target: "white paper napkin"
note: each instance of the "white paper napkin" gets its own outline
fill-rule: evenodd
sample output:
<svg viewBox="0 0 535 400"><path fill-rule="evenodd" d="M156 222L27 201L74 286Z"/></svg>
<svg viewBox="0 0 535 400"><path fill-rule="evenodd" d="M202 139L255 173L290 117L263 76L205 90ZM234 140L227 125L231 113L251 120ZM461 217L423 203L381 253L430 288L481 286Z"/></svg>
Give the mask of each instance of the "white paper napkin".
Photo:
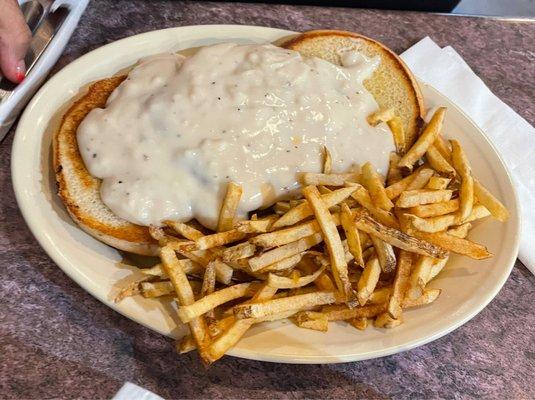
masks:
<svg viewBox="0 0 535 400"><path fill-rule="evenodd" d="M441 48L430 38L426 37L403 53L401 57L408 65L417 77L433 86L455 103L480 127L499 150L502 158L511 172L521 204L522 231L519 258L530 271L535 274L535 129L506 104L496 97L454 49L449 46Z"/></svg>
<svg viewBox="0 0 535 400"><path fill-rule="evenodd" d="M157 395L152 392L145 389L130 382L126 382L112 399L113 400L164 400L163 398Z"/></svg>

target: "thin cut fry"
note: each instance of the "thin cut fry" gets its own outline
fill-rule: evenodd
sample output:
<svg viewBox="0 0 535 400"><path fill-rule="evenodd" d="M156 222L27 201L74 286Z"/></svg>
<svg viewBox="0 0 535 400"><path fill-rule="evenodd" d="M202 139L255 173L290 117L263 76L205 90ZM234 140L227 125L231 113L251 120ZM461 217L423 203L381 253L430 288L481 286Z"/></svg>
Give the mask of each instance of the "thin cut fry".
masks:
<svg viewBox="0 0 535 400"><path fill-rule="evenodd" d="M260 273L280 271L287 270L293 267L300 262L302 258L304 253L300 253L290 257L280 260L263 268L258 271Z"/></svg>
<svg viewBox="0 0 535 400"><path fill-rule="evenodd" d="M366 305L362 307L350 308L346 306L338 306L331 308L323 308L322 311L326 316L329 321L349 320L356 318L371 318L376 316L384 312L386 308L384 304L373 304L369 305Z"/></svg>
<svg viewBox="0 0 535 400"><path fill-rule="evenodd" d="M257 271L276 262L303 252L323 241L323 236L319 233L313 235L271 250L249 259L249 265L252 271Z"/></svg>
<svg viewBox="0 0 535 400"><path fill-rule="evenodd" d="M289 243L294 242L305 237L321 232L321 228L319 224L315 219L311 221L307 222L284 229L259 235L250 239L250 242L260 247L268 248L280 246ZM338 214L332 214L333 220L336 225L340 225L340 218Z"/></svg>
<svg viewBox="0 0 535 400"><path fill-rule="evenodd" d="M241 232L246 233L261 233L266 232L270 229L272 225L279 217L275 215L271 215L271 216L264 218L256 220L239 221L235 223L235 229ZM288 210L290 209L288 206Z"/></svg>
<svg viewBox="0 0 535 400"><path fill-rule="evenodd" d="M448 143L443 137L443 136L439 134L433 144L441 154L443 158L447 160L450 164L451 166L451 150Z"/></svg>
<svg viewBox="0 0 535 400"><path fill-rule="evenodd" d="M202 250L210 249L216 247L222 246L230 243L238 241L246 237L246 234L235 229L232 229L200 237L195 241L197 249Z"/></svg>
<svg viewBox="0 0 535 400"><path fill-rule="evenodd" d="M381 271L381 267L377 258L375 257L367 262L363 272L358 282L358 287L357 298L362 307L364 306L369 298L373 292L378 281Z"/></svg>
<svg viewBox="0 0 535 400"><path fill-rule="evenodd" d="M411 273L409 280L409 286L406 293L406 296L411 299L416 299L423 295L423 291L426 284L429 280L431 269L436 259L430 257L424 256L419 256L414 268Z"/></svg>
<svg viewBox="0 0 535 400"><path fill-rule="evenodd" d="M424 154L428 148L436 139L441 131L446 109L444 106L437 109L437 110L414 144L402 158L397 166L412 170L413 166Z"/></svg>
<svg viewBox="0 0 535 400"><path fill-rule="evenodd" d="M178 300L181 306L186 306L194 303L195 301L191 286L188 281L186 274L181 270L174 250L170 246L166 246L160 249L160 256L165 270L170 279L177 294ZM201 316L190 321L189 326L191 333L195 340L200 355L203 362L208 363L209 359L206 354L206 347L209 336L206 329L206 325L204 320Z"/></svg>
<svg viewBox="0 0 535 400"><path fill-rule="evenodd" d="M192 304L181 306L178 311L179 317L183 323L188 323L193 319L198 317L220 305L232 300L242 297L253 296L259 289L259 283L252 282L254 283L243 283L230 286L212 293L203 297Z"/></svg>
<svg viewBox="0 0 535 400"><path fill-rule="evenodd" d="M397 153L401 155L405 154L406 148L405 149L406 142L405 133L402 119L398 115L387 121L387 123L392 133Z"/></svg>
<svg viewBox="0 0 535 400"><path fill-rule="evenodd" d="M233 182L229 182L227 188L227 192L223 202L219 216L217 231L220 232L228 231L232 229L234 225L234 221L236 212L240 201L243 190L241 186Z"/></svg>
<svg viewBox="0 0 535 400"><path fill-rule="evenodd" d="M344 249L334 220L327 207L323 202L317 189L313 186L308 186L303 189L304 195L313 210L317 220L321 227L323 234L326 246L329 252L331 264L331 270L339 291L344 295L347 301L351 300L353 293L348 277L348 272Z"/></svg>
<svg viewBox="0 0 535 400"><path fill-rule="evenodd" d="M439 190L420 189L418 190L412 190L403 192L399 197L396 203L396 207L405 208L414 207L420 205L447 201L451 199L452 191L447 189Z"/></svg>
<svg viewBox="0 0 535 400"><path fill-rule="evenodd" d="M367 214L364 210L361 210L356 213L355 219L358 229L364 231L373 236L375 236L388 243L396 247L412 252L437 258L443 258L446 256L446 252L440 247L406 234L400 231L385 226L376 221Z"/></svg>
<svg viewBox="0 0 535 400"><path fill-rule="evenodd" d="M360 236L357 228L353 221L353 215L351 211L347 205L343 204L342 206L340 218L342 226L346 235L348 247L356 262L360 266L364 268L364 261L362 255L362 249L360 240Z"/></svg>
<svg viewBox="0 0 535 400"><path fill-rule="evenodd" d="M335 186L344 186L345 182L358 182L359 177L359 173L352 173L330 174L308 173L302 173L301 180L304 185L311 185L318 186L316 185Z"/></svg>
<svg viewBox="0 0 535 400"><path fill-rule="evenodd" d="M328 328L328 320L326 316L321 312L307 311L303 311L296 314L295 313L294 320L297 326L304 328L327 332Z"/></svg>
<svg viewBox="0 0 535 400"><path fill-rule="evenodd" d="M374 325L377 328L385 328L390 329L399 326L402 322L401 318L399 319L395 319L390 315L387 313L383 313L379 315L375 318Z"/></svg>
<svg viewBox="0 0 535 400"><path fill-rule="evenodd" d="M438 232L446 230L451 226L461 224L460 214L456 213L454 214L449 214L428 218L421 218L414 215L408 215L408 217L414 227L420 231L429 232ZM469 222L489 216L490 212L482 205L477 205L472 210L472 212L469 217L464 220L465 222Z"/></svg>
<svg viewBox="0 0 535 400"><path fill-rule="evenodd" d="M326 269L322 267L312 274L295 279L288 277L284 277L271 273L268 274L268 279L267 281L269 286L279 289L292 289L302 287L307 285L315 281L321 274L321 273Z"/></svg>
<svg viewBox="0 0 535 400"><path fill-rule="evenodd" d="M323 161L323 173L326 174L330 174L332 171L332 158L330 153L327 147L325 146L322 147L324 160Z"/></svg>
<svg viewBox="0 0 535 400"><path fill-rule="evenodd" d="M468 234L468 233L472 226L473 225L469 223L465 223L463 224L453 228L448 229L448 234L461 238L465 238Z"/></svg>
<svg viewBox="0 0 535 400"><path fill-rule="evenodd" d="M205 235L203 233L191 226L181 222L166 220L168 221L164 221L165 225L171 228L176 232L185 238L194 241Z"/></svg>
<svg viewBox="0 0 535 400"><path fill-rule="evenodd" d="M311 293L304 294L271 300L260 303L240 305L234 307L234 316L239 319L252 318L261 318L287 311L292 310L300 310L316 306L335 303L338 300L336 294L333 292L320 291Z"/></svg>
<svg viewBox="0 0 535 400"><path fill-rule="evenodd" d="M354 318L347 321L351 324L351 325L357 329L362 331L365 330L368 326L368 318L364 317L359 317L361 318Z"/></svg>
<svg viewBox="0 0 535 400"><path fill-rule="evenodd" d="M375 252L382 270L384 273L389 273L395 270L396 264L396 258L393 249L392 245L384 241L378 237L372 234L371 238Z"/></svg>
<svg viewBox="0 0 535 400"><path fill-rule="evenodd" d="M412 214L421 218L435 217L451 213L457 211L459 207L459 199L452 199L447 201L425 205L415 206L408 209L408 213Z"/></svg>
<svg viewBox="0 0 535 400"><path fill-rule="evenodd" d="M466 255L474 259L485 259L493 256L484 246L483 246L465 239L459 238L444 232L429 233L412 230L411 232L414 236L439 246L445 250L451 251L455 253ZM436 257L440 259L444 257Z"/></svg>
<svg viewBox="0 0 535 400"><path fill-rule="evenodd" d="M256 250L256 246L253 244L248 242L244 242L228 248L224 249L221 254L222 260L226 262L247 258L253 256Z"/></svg>
<svg viewBox="0 0 535 400"><path fill-rule="evenodd" d="M442 155L438 149L434 145L430 145L426 152L426 157L427 161L433 169L434 169L439 173L449 178L453 178L456 174L456 171Z"/></svg>
<svg viewBox="0 0 535 400"><path fill-rule="evenodd" d="M403 301L402 309L415 307L432 303L440 296L441 290L439 289L428 289L426 288L422 296L416 299L410 299L406 297Z"/></svg>
<svg viewBox="0 0 535 400"><path fill-rule="evenodd" d="M452 162L460 177L461 181L461 185L459 193L460 204L459 209L459 217L461 222L465 221L471 213L474 201L474 183L469 162L463 149L460 145L458 141L454 140L450 141L452 148Z"/></svg>
<svg viewBox="0 0 535 400"><path fill-rule="evenodd" d="M484 205L496 219L503 222L507 220L509 216L509 212L502 203L493 196L478 180L474 179L474 193L478 200L480 204Z"/></svg>
<svg viewBox="0 0 535 400"><path fill-rule="evenodd" d="M388 212L394 206L393 204L387 195L385 189L381 180L378 174L374 168L371 163L367 162L362 167L361 182L368 191L373 202L376 206Z"/></svg>
<svg viewBox="0 0 535 400"><path fill-rule="evenodd" d="M402 172L397 166L398 163L400 159L400 156L394 152L391 152L389 158L389 168L386 181L387 186L389 186L401 180L402 178Z"/></svg>
<svg viewBox="0 0 535 400"><path fill-rule="evenodd" d="M164 281L162 282L143 282L140 284L141 288L141 294L146 298L151 298L158 297L175 293L172 283L169 281Z"/></svg>
<svg viewBox="0 0 535 400"><path fill-rule="evenodd" d="M401 315L402 311L402 307L401 307L405 291L407 287L412 264L412 255L407 251L401 250L398 257L398 262L391 295L389 299L387 310L392 317L398 319Z"/></svg>
<svg viewBox="0 0 535 400"><path fill-rule="evenodd" d="M289 210L288 212L273 223L272 229L277 229L286 226L293 225L313 214L313 211L307 202L304 202ZM339 189L330 193L325 194L321 196L322 201L323 201L328 209L338 204L350 196L362 186L356 184L352 184L354 185Z"/></svg>
<svg viewBox="0 0 535 400"><path fill-rule="evenodd" d="M434 189L438 190L445 189L447 188L451 180L452 179L442 177L434 176L432 176L427 183L425 187L427 189Z"/></svg>
<svg viewBox="0 0 535 400"><path fill-rule="evenodd" d="M434 173L434 171L428 168L419 168L410 175L393 184L389 185L385 190L388 197L392 200L398 197L403 191L408 190L409 185L411 185L412 189L419 189L425 186Z"/></svg>
<svg viewBox="0 0 535 400"><path fill-rule="evenodd" d="M397 220L391 213L384 210L375 206L372 202L367 190L363 187L361 187L351 195L361 206L365 208L379 221L383 224L390 227L395 228L399 227Z"/></svg>

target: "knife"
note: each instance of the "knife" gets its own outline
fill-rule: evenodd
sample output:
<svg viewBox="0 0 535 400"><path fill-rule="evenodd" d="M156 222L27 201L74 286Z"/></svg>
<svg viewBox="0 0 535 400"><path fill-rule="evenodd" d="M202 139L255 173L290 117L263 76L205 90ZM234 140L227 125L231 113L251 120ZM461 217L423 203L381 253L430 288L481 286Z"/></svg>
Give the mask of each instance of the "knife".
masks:
<svg viewBox="0 0 535 400"><path fill-rule="evenodd" d="M89 0L30 0L21 4L21 8L28 24L33 33L29 49L25 58L25 63L27 67L25 80L20 84L15 84L4 78L0 80L0 141L4 138L13 122L27 102L43 81L59 57L78 23L80 18Z"/></svg>

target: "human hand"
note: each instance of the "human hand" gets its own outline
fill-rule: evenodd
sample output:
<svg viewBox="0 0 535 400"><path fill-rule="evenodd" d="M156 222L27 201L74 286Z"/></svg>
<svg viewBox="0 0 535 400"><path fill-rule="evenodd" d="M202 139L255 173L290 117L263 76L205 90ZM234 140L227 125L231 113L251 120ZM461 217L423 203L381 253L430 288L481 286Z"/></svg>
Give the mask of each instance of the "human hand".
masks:
<svg viewBox="0 0 535 400"><path fill-rule="evenodd" d="M24 80L26 69L24 62L24 58L28 49L32 36L29 28L25 21L17 1L15 0L0 0L0 70L1 74L11 81L16 83L20 83Z"/></svg>

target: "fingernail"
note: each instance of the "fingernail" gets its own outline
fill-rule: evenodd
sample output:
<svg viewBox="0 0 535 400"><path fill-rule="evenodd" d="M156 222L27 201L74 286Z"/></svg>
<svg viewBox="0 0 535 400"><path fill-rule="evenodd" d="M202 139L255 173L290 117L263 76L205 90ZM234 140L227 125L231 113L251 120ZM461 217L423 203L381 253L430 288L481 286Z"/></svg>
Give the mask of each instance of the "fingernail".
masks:
<svg viewBox="0 0 535 400"><path fill-rule="evenodd" d="M17 83L21 83L25 78L26 74L26 69L25 65L24 60L20 60L17 65L16 68L16 72L15 77L17 81Z"/></svg>

